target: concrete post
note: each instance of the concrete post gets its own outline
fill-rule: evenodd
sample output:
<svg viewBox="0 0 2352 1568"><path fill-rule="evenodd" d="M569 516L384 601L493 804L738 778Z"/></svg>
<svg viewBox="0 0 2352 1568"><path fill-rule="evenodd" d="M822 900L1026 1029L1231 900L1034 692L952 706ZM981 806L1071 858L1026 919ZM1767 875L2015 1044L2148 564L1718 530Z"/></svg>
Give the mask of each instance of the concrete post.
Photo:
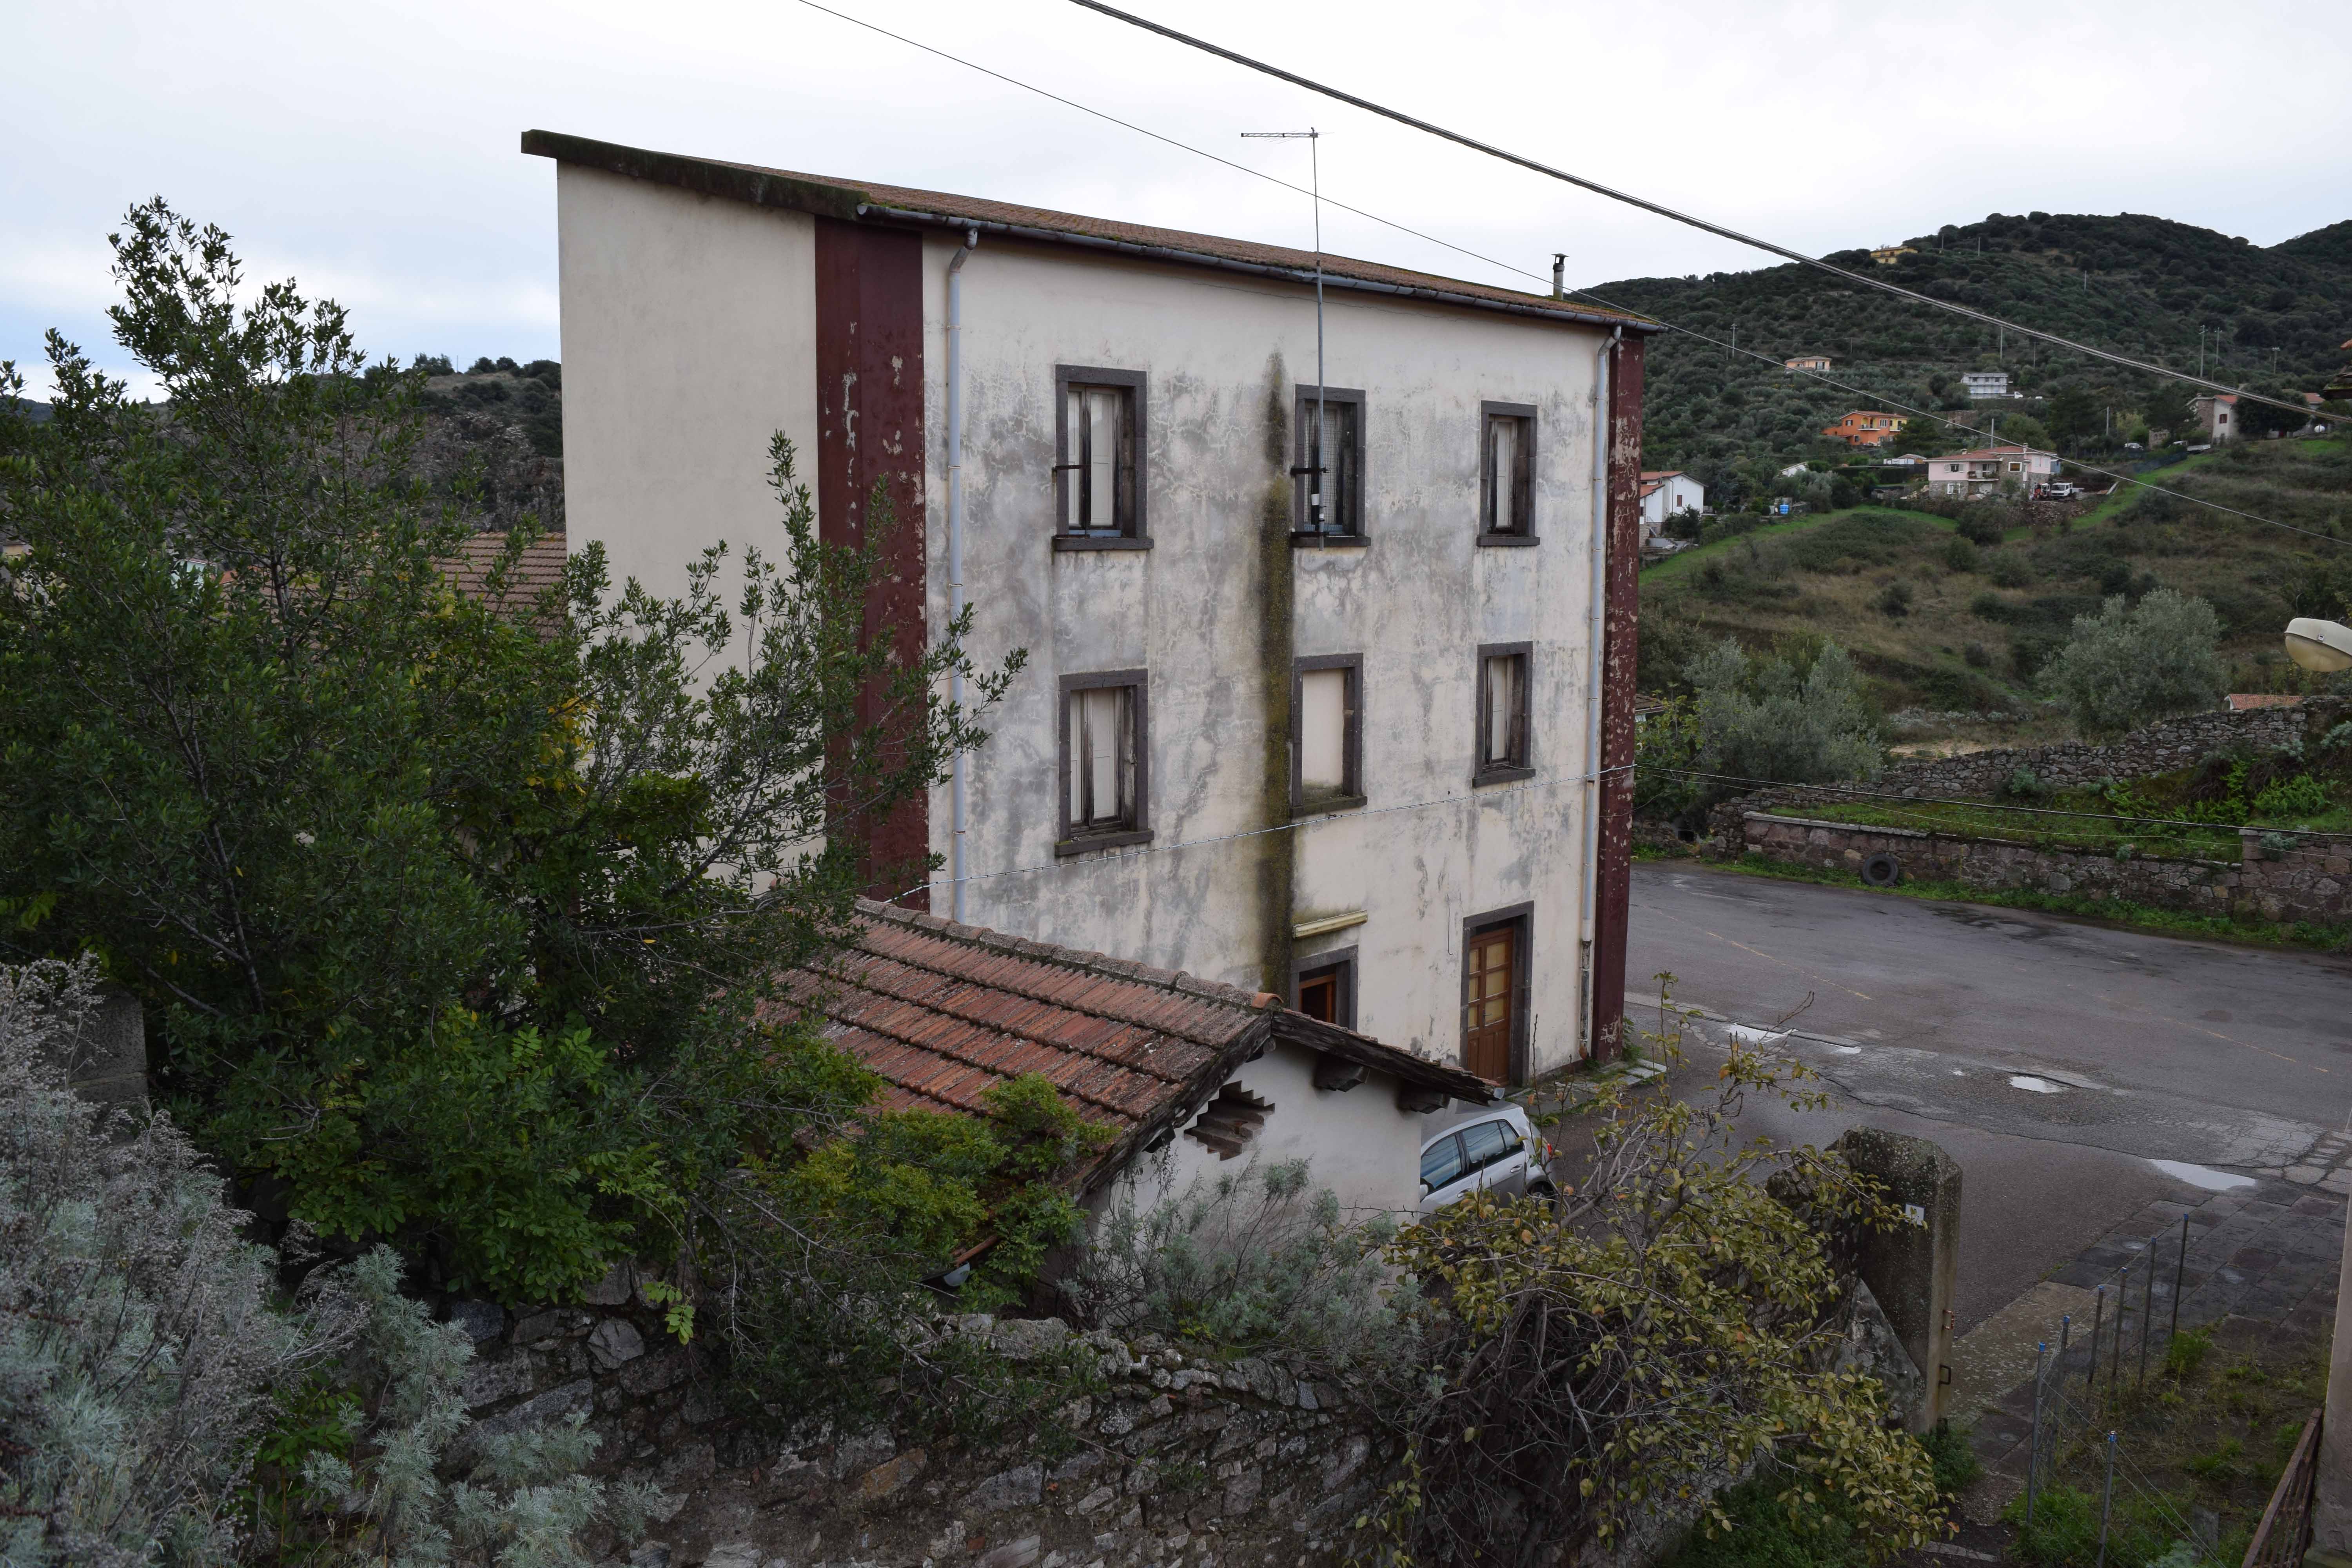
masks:
<svg viewBox="0 0 2352 1568"><path fill-rule="evenodd" d="M2352 1243L2347 1243L2340 1266L2338 1296L2323 1425L2321 1453L2313 1515L2313 1553L2325 1552L2338 1560L2352 1561Z"/></svg>
<svg viewBox="0 0 2352 1568"><path fill-rule="evenodd" d="M1856 1267L1925 1382L1925 1394L1906 1422L1912 1431L1926 1432L1939 1419L1948 1369L1957 1279L1961 1168L1941 1147L1927 1140L1870 1128L1854 1128L1832 1145L1853 1170L1882 1184L1888 1201L1904 1212L1909 1222L1890 1232L1865 1229L1858 1238Z"/></svg>

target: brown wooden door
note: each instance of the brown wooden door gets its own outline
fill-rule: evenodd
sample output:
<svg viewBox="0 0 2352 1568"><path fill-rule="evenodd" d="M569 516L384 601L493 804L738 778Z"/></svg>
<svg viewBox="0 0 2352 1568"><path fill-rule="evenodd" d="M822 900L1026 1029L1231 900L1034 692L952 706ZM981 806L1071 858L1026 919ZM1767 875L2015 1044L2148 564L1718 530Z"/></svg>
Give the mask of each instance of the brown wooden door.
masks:
<svg viewBox="0 0 2352 1568"><path fill-rule="evenodd" d="M1514 1025L1515 927L1504 926L1474 934L1470 940L1465 1014L1464 1067L1472 1073L1498 1084L1508 1080Z"/></svg>

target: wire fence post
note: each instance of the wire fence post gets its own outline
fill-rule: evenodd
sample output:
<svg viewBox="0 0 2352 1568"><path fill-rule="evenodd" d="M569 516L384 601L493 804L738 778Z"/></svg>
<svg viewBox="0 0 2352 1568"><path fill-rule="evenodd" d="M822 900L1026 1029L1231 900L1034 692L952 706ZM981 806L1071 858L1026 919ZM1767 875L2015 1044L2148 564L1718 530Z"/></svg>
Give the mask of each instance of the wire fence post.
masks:
<svg viewBox="0 0 2352 1568"><path fill-rule="evenodd" d="M2181 1299L2185 1292L2185 1264L2189 1228L2189 1216L2185 1213L2182 1217L2176 1270L2176 1282L2172 1306L2170 1332L2168 1338L2168 1350L2173 1338L2177 1338Z"/></svg>
<svg viewBox="0 0 2352 1568"><path fill-rule="evenodd" d="M2111 1349L2107 1384L2107 1403L2111 1413L2117 1398L2120 1373L2127 1343L2130 1265L2126 1262L2120 1269L2117 1289L2118 1311L2116 1331Z"/></svg>
<svg viewBox="0 0 2352 1568"><path fill-rule="evenodd" d="M2029 1531L2033 1528L2037 1498L2037 1484L2041 1450L2045 1364L2047 1347L2046 1341L2037 1342L2037 1365L2034 1387L2032 1431L2029 1448L2029 1464L2026 1489L2026 1526Z"/></svg>
<svg viewBox="0 0 2352 1568"><path fill-rule="evenodd" d="M2103 1490L2100 1531L2096 1568L2103 1568L2107 1546L2116 1444L2116 1433L2111 1429L2106 1436L2105 1481Z"/></svg>
<svg viewBox="0 0 2352 1568"><path fill-rule="evenodd" d="M2144 1389L2147 1367L2148 1344L2153 1319L2153 1293L2157 1270L2152 1251L2144 1290L2143 1319L2141 1328L2137 1386Z"/></svg>
<svg viewBox="0 0 2352 1568"><path fill-rule="evenodd" d="M2071 1339L2071 1313L2062 1314L2062 1334L2061 1344L2054 1365L2057 1383L2057 1398L2053 1410L2051 1450L2054 1473L2057 1454L2063 1440L2063 1426L2065 1404L2066 1359Z"/></svg>
<svg viewBox="0 0 2352 1568"><path fill-rule="evenodd" d="M2085 1407L2095 1411L2097 1373L2100 1342L2104 1325L2104 1306L2105 1285L2101 1285L2095 1294L2095 1317L2085 1383Z"/></svg>

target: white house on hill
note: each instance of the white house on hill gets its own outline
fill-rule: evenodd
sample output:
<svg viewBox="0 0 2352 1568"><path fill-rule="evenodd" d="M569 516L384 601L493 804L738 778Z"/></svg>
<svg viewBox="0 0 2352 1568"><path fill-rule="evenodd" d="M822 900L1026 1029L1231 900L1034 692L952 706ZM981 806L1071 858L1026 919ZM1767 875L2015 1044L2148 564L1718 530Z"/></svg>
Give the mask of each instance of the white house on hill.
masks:
<svg viewBox="0 0 2352 1568"><path fill-rule="evenodd" d="M1686 513L1696 516L1704 510L1705 488L1686 472L1669 470L1643 471L1641 477L1640 497L1642 527L1645 541L1659 534L1669 518Z"/></svg>
<svg viewBox="0 0 2352 1568"><path fill-rule="evenodd" d="M561 269L569 541L604 542L615 574L674 594L706 545L775 538L767 447L779 428L796 443L827 539L857 540L877 480L904 521L874 613L922 638L968 600L982 666L1024 647L1029 665L961 774L874 837L877 864L944 864L907 903L982 927L1288 998L1308 1015L1498 1081L1522 1082L1618 1037L1629 883L1642 353L1654 322L1569 301L1325 256L1327 385L1316 385L1315 257L1276 247L861 181L827 178L530 132L523 149L554 163Z"/></svg>

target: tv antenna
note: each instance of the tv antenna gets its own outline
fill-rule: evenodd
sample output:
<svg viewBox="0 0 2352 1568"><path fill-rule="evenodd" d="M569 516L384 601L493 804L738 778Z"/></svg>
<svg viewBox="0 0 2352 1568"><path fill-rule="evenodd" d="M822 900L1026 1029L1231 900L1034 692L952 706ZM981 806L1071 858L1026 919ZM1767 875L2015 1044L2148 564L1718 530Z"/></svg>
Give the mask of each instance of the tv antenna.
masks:
<svg viewBox="0 0 2352 1568"><path fill-rule="evenodd" d="M1308 509L1310 525L1319 542L1325 531L1323 439L1327 428L1323 271L1321 258L1319 218L1319 132L1312 127L1305 131L1242 132L1244 139L1308 140L1310 153L1310 182L1313 205L1316 313L1317 324L1317 398L1315 425L1308 442L1307 464L1291 469L1294 476L1304 473L1309 477Z"/></svg>

